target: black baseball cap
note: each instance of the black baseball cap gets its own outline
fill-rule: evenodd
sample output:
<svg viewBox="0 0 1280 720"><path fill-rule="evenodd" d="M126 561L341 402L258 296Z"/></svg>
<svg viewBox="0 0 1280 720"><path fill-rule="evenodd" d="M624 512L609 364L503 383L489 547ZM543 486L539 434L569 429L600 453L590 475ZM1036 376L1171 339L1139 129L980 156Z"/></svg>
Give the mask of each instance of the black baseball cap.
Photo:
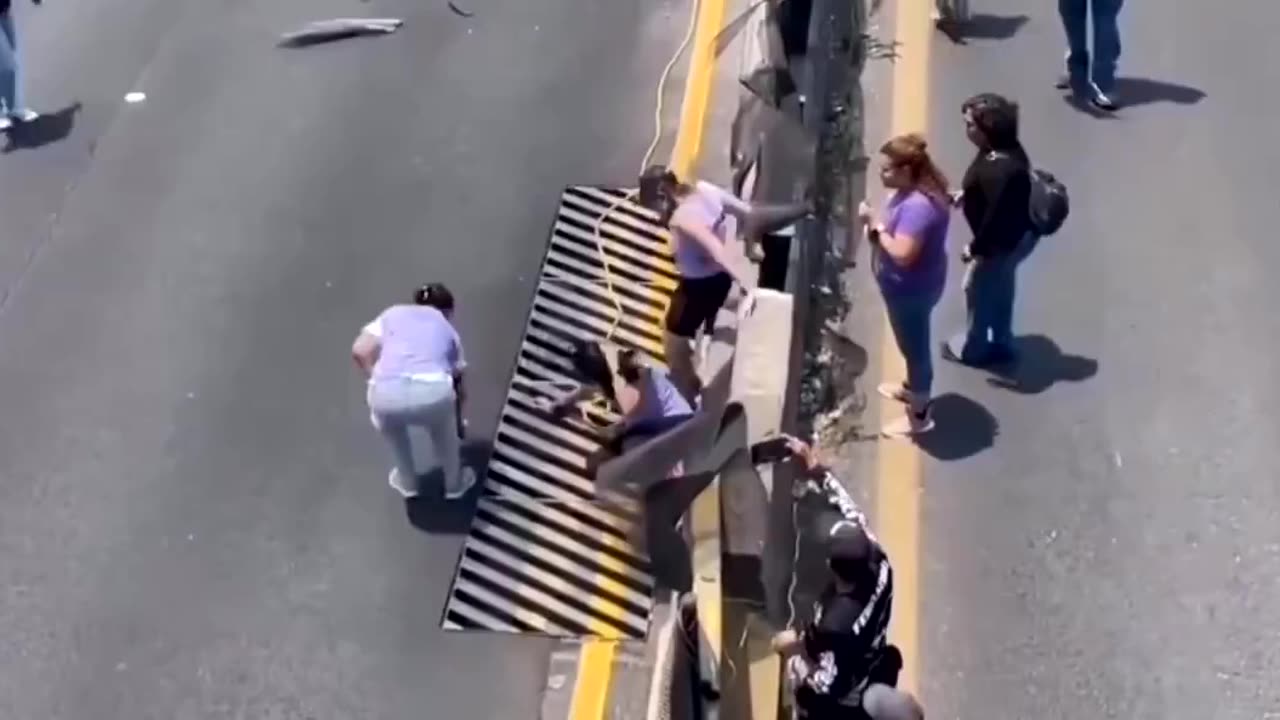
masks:
<svg viewBox="0 0 1280 720"><path fill-rule="evenodd" d="M872 542L863 529L856 523L846 520L841 520L832 527L828 535L827 550L829 560L836 560L852 564L857 563L869 564L873 554Z"/></svg>

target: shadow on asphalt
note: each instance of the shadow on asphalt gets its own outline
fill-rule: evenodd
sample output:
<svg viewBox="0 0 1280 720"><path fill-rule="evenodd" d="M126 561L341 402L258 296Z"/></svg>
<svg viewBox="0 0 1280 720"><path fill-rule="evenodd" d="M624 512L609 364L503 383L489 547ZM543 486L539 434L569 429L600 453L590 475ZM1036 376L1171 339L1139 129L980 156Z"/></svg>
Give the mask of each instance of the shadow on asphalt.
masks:
<svg viewBox="0 0 1280 720"><path fill-rule="evenodd" d="M970 16L969 20L961 23L954 22L939 24L938 29L952 42L959 45L965 44L970 40L1003 40L1011 38L1030 20L1026 14L1006 15L999 15L984 13L977 13Z"/></svg>
<svg viewBox="0 0 1280 720"><path fill-rule="evenodd" d="M465 534L469 529L481 492L479 488L483 481L492 449L491 443L487 441L473 440L464 443L462 450L463 464L474 469L478 480L477 485L463 499L446 501L443 496L443 473L438 467L422 477L421 486L426 490L417 497L405 501L406 513L411 526L421 531L434 534L458 535Z"/></svg>
<svg viewBox="0 0 1280 720"><path fill-rule="evenodd" d="M1194 105L1207 97L1206 93L1196 88L1176 83L1139 77L1122 77L1117 79L1115 93L1124 107L1166 102L1181 105Z"/></svg>
<svg viewBox="0 0 1280 720"><path fill-rule="evenodd" d="M935 459L943 461L960 460L974 455L993 446L999 431L998 421L986 408L969 398L955 393L948 393L935 398L932 403L932 414L936 424L935 429L916 438L916 444L924 452Z"/></svg>
<svg viewBox="0 0 1280 720"><path fill-rule="evenodd" d="M7 133L7 143L2 152L6 154L21 150L34 149L58 142L67 138L74 128L76 117L83 105L77 101L66 107L54 112L40 115L36 120L26 123L15 123Z"/></svg>
<svg viewBox="0 0 1280 720"><path fill-rule="evenodd" d="M1120 106L1119 113L1128 108L1161 103L1170 103L1178 105L1195 105L1208 96L1205 92L1193 87L1170 82L1138 77L1122 77L1117 79L1114 95ZM1098 119L1117 119L1117 113L1098 109L1073 93L1067 92L1063 97L1065 102L1075 110Z"/></svg>
<svg viewBox="0 0 1280 720"><path fill-rule="evenodd" d="M1021 394L1032 395L1041 393L1060 382L1081 382L1089 379L1097 374L1099 367L1098 360L1082 356L1064 353L1054 340L1042 335L1030 335L1019 337L1015 343L1019 359L1016 364L1008 368L992 370L997 377L987 380L990 385Z"/></svg>

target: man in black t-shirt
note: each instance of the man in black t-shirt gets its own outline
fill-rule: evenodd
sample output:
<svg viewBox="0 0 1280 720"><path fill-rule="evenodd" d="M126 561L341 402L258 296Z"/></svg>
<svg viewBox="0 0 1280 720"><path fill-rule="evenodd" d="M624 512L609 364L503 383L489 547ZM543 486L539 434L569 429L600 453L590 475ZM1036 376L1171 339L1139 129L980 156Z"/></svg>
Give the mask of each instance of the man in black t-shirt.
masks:
<svg viewBox="0 0 1280 720"><path fill-rule="evenodd" d="M831 576L815 607L813 620L797 631L783 631L774 638L774 649L787 658L787 670L793 684L797 709L804 720L844 719L866 717L863 709L864 691L872 685L895 686L902 663L900 652L886 641L893 596L892 571L887 555L867 528L865 517L829 470L819 464L808 446L795 440L794 454L804 463L818 489L841 516L828 533L826 549Z"/></svg>

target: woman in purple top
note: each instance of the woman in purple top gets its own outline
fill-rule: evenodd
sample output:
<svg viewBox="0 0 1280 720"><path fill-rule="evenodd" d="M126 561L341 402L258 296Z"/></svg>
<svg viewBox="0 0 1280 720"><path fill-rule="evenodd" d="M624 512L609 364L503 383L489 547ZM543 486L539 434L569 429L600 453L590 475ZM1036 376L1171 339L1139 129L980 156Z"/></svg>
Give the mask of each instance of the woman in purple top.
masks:
<svg viewBox="0 0 1280 720"><path fill-rule="evenodd" d="M601 439L609 453L620 454L632 441L641 441L662 434L693 417L693 407L684 397L666 372L646 364L634 349L622 349L617 353L616 370L612 368L598 342L576 342L570 356L576 377L569 392L558 398L547 398L544 402L545 408L555 416L562 416L573 406L595 396L603 397L611 412L621 413L619 421L603 429Z"/></svg>
<svg viewBox="0 0 1280 720"><path fill-rule="evenodd" d="M892 192L879 219L865 202L860 209L872 255L873 269L886 306L889 322L907 369L907 379L901 384L883 384L877 389L882 396L908 405L908 414L882 428L885 436L906 437L929 431L934 424L929 412L933 373L931 353L931 314L942 295L947 273L946 243L950 202L946 179L926 152L926 140L916 133L894 137L882 146L880 177L883 185Z"/></svg>
<svg viewBox="0 0 1280 720"><path fill-rule="evenodd" d="M419 483L409 431L414 426L424 428L430 437L436 459L443 471L446 499L459 499L476 483L474 469L462 466L460 453L462 429L460 418L463 389L462 375L466 365L462 343L451 322L454 305L453 295L443 284L433 283L416 290L413 304L392 305L362 329L351 350L356 365L369 379L368 401L375 424L390 445L395 463L388 482L407 499L419 494Z"/></svg>
<svg viewBox="0 0 1280 720"><path fill-rule="evenodd" d="M812 209L808 202L777 206L753 206L727 190L705 181L685 183L664 165L647 168L639 179L641 204L658 212L669 229L673 259L679 278L665 317L664 354L674 382L688 401L694 402L702 388L693 364L692 343L700 330L711 333L717 315L736 283L747 310L751 308L750 287L747 279L730 259L728 243L735 221L743 225L784 227L807 215Z"/></svg>

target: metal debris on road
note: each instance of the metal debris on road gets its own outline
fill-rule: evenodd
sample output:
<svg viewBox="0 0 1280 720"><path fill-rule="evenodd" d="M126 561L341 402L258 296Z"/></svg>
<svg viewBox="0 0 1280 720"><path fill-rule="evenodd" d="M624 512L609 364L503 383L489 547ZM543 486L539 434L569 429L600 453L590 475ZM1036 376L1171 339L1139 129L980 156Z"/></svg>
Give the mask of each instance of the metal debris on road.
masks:
<svg viewBox="0 0 1280 720"><path fill-rule="evenodd" d="M474 13L464 10L450 0L447 4L451 11L462 17L469 18L473 17Z"/></svg>
<svg viewBox="0 0 1280 720"><path fill-rule="evenodd" d="M355 37L369 35L383 35L392 33L401 27L405 21L397 18L336 18L311 22L299 30L281 35L281 46L301 47Z"/></svg>

